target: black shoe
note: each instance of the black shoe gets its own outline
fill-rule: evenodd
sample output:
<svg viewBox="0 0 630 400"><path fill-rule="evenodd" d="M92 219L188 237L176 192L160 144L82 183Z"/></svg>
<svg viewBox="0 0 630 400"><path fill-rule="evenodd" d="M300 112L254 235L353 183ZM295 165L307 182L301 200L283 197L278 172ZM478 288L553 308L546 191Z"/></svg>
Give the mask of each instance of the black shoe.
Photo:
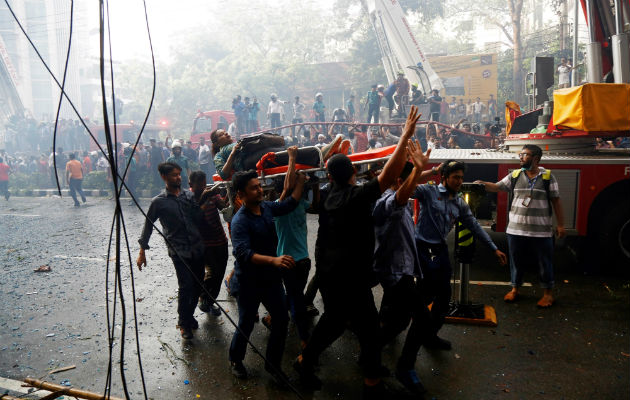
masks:
<svg viewBox="0 0 630 400"><path fill-rule="evenodd" d="M211 303L204 298L200 300L198 304L198 308L203 312L207 313L211 311L210 304Z"/></svg>
<svg viewBox="0 0 630 400"><path fill-rule="evenodd" d="M75 202L74 207L80 207L80 203L76 203Z"/></svg>
<svg viewBox="0 0 630 400"><path fill-rule="evenodd" d="M410 369L412 370L396 370L395 375L398 381L414 395L422 395L426 393L426 389L421 382L417 375L416 370Z"/></svg>
<svg viewBox="0 0 630 400"><path fill-rule="evenodd" d="M210 311L213 316L217 317L221 316L221 309L217 306L213 304L210 307Z"/></svg>
<svg viewBox="0 0 630 400"><path fill-rule="evenodd" d="M230 368L233 375L235 377L239 379L246 379L248 378L248 374L242 362L238 361L240 362L231 362L230 364Z"/></svg>
<svg viewBox="0 0 630 400"><path fill-rule="evenodd" d="M423 345L428 348L430 349L445 350L451 350L452 348L451 342L447 340L441 338L437 336L435 336L435 337Z"/></svg>
<svg viewBox="0 0 630 400"><path fill-rule="evenodd" d="M193 338L194 336L191 328L189 327L180 327L180 331L182 338L188 340Z"/></svg>
<svg viewBox="0 0 630 400"><path fill-rule="evenodd" d="M308 390L314 390L312 391L320 390L322 386L322 382L314 373L311 368L305 368L302 362L299 361L299 359L296 359L293 364L293 369L298 373L301 382L304 387Z"/></svg>
<svg viewBox="0 0 630 400"><path fill-rule="evenodd" d="M306 314L311 317L314 317L319 315L320 313L318 309L312 304L306 306Z"/></svg>

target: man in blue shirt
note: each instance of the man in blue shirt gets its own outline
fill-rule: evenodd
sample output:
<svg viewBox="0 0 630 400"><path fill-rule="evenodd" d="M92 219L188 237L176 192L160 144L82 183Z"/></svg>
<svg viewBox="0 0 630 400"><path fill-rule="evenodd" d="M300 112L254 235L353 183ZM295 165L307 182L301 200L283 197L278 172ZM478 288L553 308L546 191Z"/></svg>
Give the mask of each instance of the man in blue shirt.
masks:
<svg viewBox="0 0 630 400"><path fill-rule="evenodd" d="M253 329L260 302L267 309L273 321L266 352L267 363L264 368L275 377L281 376L281 360L284 349L288 323L288 317L281 277L281 271L295 267L295 260L289 255L277 255L278 240L273 218L279 216L288 214L295 209L299 202L306 177L302 174L298 175L297 184L291 197L281 202L263 201L263 191L256 171L236 172L232 180L234 189L244 204L232 219L231 229L233 252L235 258L234 277L238 282L237 300L239 315L238 329L234 333L229 351L232 373L238 378L247 379L247 372L242 362L245 356L248 339Z"/></svg>
<svg viewBox="0 0 630 400"><path fill-rule="evenodd" d="M406 338L396 369L396 378L415 395L422 395L426 390L419 379L415 370L416 357L423 341L428 340L426 327L431 325L431 315L423 300L420 282L422 274L414 237L413 215L408 200L415 188L430 154L430 150L424 155L420 146L412 142L408 146L408 152L414 164L407 162L401 175L391 187L385 191L375 205L373 213L375 233L374 270L383 289L383 296L380 311L382 334L381 345L385 345L391 341L413 321Z"/></svg>
<svg viewBox="0 0 630 400"><path fill-rule="evenodd" d="M443 324L448 309L451 296L451 289L450 280L452 272L446 240L448 234L456 222L460 222L473 233L476 238L484 243L493 250L501 265L505 265L507 261L505 254L499 250L474 217L468 205L459 194L464 179L465 163L449 159L439 167L431 170L435 175L441 170L442 183L435 185L424 184L417 187L413 197L420 202L420 212L415 233L416 243L424 277L423 284L426 297L426 304L434 303L431 309L433 324L433 339L426 346L448 350L451 348L451 343L438 337L437 333ZM425 171L423 179L428 177L429 171Z"/></svg>
<svg viewBox="0 0 630 400"><path fill-rule="evenodd" d="M381 100L381 96L377 90L377 86L375 83L371 88L371 90L367 94L366 103L365 103L368 107L368 114L367 123L379 123L379 116Z"/></svg>

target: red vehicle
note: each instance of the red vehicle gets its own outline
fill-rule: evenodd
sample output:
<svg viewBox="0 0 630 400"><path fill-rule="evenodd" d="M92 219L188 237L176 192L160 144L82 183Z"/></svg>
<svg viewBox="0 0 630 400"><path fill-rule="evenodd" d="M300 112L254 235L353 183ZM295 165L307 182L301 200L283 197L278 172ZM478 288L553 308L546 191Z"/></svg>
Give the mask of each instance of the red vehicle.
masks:
<svg viewBox="0 0 630 400"><path fill-rule="evenodd" d="M121 143L135 143L135 142L140 131L141 125L137 125L133 123L125 124L110 125L110 130L113 137L115 130L117 135L117 141ZM153 125L155 124L147 124L144 129L141 141L148 146L150 139L155 139L160 142L160 133L164 132L166 136L170 135L170 128L165 124ZM90 127L91 132L97 139L99 144L105 149L106 147L104 125L100 125L96 126ZM93 139L90 139L90 151L98 150L98 146Z"/></svg>
<svg viewBox="0 0 630 400"><path fill-rule="evenodd" d="M201 137L205 138L206 142L210 144L210 136L211 132L217 129L222 129L227 130L229 125L235 121L235 117L234 112L218 110L214 110L212 111L207 111L203 112L199 111L193 121L193 125L191 135L191 141L193 142L193 146L197 146Z"/></svg>
<svg viewBox="0 0 630 400"><path fill-rule="evenodd" d="M630 57L628 53L628 40L619 27L630 21L625 13L618 13L614 19L610 7L598 7L594 1L581 1L589 20L594 22L589 28L589 40L587 62L589 84L554 91L553 102L547 100L547 89L553 85L555 71L554 58L532 62L532 74L535 87L529 95L532 111L522 114L513 107L504 150L434 150L430 157L437 162L452 159L464 160L470 168L466 171L466 180L470 182L477 179L496 182L519 166L518 152L524 144L538 145L544 152L541 165L551 170L558 181L565 215L565 226L568 233L581 236L575 248L584 261L596 268L618 266L627 274L630 270L630 148L596 149L596 138L630 138ZM495 231L504 232L507 224L508 202L507 193L500 193L495 197L488 195L478 211L482 219L491 219ZM611 32L602 21L618 21L616 32ZM616 0L617 9L630 7L629 0Z"/></svg>

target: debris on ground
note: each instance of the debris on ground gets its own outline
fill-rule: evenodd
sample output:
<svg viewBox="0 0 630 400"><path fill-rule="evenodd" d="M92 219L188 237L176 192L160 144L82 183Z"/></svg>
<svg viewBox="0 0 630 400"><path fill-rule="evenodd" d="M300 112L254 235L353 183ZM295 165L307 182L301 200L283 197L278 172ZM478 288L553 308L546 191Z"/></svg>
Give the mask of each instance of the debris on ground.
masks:
<svg viewBox="0 0 630 400"><path fill-rule="evenodd" d="M52 270L50 266L46 265L41 265L41 266L35 269L34 268L34 272L50 272Z"/></svg>

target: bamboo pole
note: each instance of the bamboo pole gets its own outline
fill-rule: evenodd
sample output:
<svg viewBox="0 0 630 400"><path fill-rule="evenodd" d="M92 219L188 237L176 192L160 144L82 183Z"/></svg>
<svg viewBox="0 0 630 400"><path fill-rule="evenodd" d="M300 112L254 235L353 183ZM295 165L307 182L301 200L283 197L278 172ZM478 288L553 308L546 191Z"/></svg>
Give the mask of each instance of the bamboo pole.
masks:
<svg viewBox="0 0 630 400"><path fill-rule="evenodd" d="M47 390L52 392L63 391L65 395L72 396L83 399L90 400L123 400L123 399L116 397L111 396L106 398L101 394L86 391L69 387L59 385L48 382L43 381L32 378L25 378L24 382L34 387L41 389ZM8 397L7 400L11 400Z"/></svg>

